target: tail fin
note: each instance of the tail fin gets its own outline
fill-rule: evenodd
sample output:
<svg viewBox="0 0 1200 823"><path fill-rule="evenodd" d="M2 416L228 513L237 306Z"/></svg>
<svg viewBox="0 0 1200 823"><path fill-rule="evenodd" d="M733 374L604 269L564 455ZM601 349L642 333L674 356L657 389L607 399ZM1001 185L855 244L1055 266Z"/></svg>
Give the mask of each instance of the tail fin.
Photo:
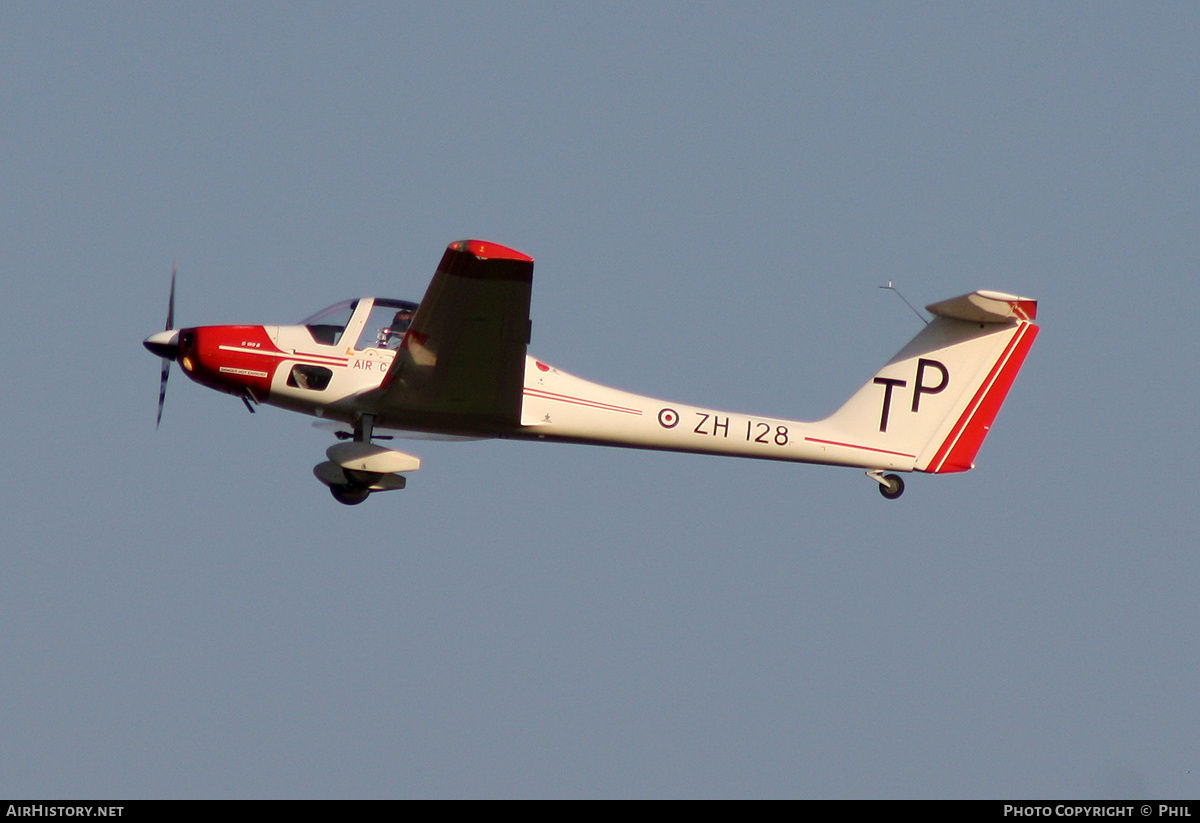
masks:
<svg viewBox="0 0 1200 823"><path fill-rule="evenodd" d="M974 459L1037 334L1036 300L992 291L981 291L926 306L936 318L823 424L830 435L870 450L913 459L913 469L935 473L965 471L974 467Z"/></svg>

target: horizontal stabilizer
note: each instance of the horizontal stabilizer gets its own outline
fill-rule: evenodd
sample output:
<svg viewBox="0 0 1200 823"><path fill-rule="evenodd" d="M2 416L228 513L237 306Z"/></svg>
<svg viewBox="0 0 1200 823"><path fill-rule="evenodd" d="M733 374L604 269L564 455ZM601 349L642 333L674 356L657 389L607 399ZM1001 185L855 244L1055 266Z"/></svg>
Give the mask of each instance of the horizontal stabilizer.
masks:
<svg viewBox="0 0 1200 823"><path fill-rule="evenodd" d="M953 319L982 323L1004 323L1016 320L1030 321L1036 318L1037 301L1033 299L991 290L980 290L975 292L928 305L926 309L935 315Z"/></svg>

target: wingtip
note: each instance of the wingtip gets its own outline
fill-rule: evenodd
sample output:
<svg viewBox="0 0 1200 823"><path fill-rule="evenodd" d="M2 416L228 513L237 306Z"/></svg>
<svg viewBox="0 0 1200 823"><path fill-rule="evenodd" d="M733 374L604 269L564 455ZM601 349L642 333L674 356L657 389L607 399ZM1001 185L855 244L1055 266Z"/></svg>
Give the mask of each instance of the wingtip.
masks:
<svg viewBox="0 0 1200 823"><path fill-rule="evenodd" d="M475 239L468 239L454 242L448 245L448 249L457 252L467 252L480 259L501 260L511 260L521 262L533 262L533 258L514 249L493 242Z"/></svg>

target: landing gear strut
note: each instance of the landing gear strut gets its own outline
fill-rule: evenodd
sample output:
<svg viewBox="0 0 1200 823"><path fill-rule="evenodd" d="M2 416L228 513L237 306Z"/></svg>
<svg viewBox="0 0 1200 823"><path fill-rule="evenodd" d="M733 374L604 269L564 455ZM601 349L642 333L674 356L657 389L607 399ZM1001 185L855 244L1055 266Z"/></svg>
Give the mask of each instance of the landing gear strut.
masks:
<svg viewBox="0 0 1200 823"><path fill-rule="evenodd" d="M378 479L378 475L366 472L342 470L348 482L331 484L330 491L335 500L345 505L358 505L367 499L371 493L370 485ZM373 432L374 415L365 414L360 417L355 426L353 438L357 442L370 444Z"/></svg>
<svg viewBox="0 0 1200 823"><path fill-rule="evenodd" d="M335 500L345 505L358 505L375 492L404 489L406 484L404 472L416 471L420 466L420 460L416 457L375 445L371 442L375 419L374 415L363 415L356 423L352 443L339 443L329 447L326 452L328 460L314 467L313 472L317 479L328 487Z"/></svg>
<svg viewBox="0 0 1200 823"><path fill-rule="evenodd" d="M898 499L903 493L905 486L903 479L899 476L895 474L885 474L880 470L867 471L866 474L879 484L880 493L887 499Z"/></svg>

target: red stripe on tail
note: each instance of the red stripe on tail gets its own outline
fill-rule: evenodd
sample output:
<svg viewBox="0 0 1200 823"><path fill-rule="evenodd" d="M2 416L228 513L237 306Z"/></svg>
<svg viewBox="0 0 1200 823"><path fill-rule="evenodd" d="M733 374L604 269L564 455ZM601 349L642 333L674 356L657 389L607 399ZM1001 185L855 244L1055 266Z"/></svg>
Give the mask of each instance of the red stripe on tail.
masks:
<svg viewBox="0 0 1200 823"><path fill-rule="evenodd" d="M1040 329L1029 323L1022 323L1010 342L932 460L924 471L932 473L946 473L964 471L973 468L973 461L985 438Z"/></svg>

